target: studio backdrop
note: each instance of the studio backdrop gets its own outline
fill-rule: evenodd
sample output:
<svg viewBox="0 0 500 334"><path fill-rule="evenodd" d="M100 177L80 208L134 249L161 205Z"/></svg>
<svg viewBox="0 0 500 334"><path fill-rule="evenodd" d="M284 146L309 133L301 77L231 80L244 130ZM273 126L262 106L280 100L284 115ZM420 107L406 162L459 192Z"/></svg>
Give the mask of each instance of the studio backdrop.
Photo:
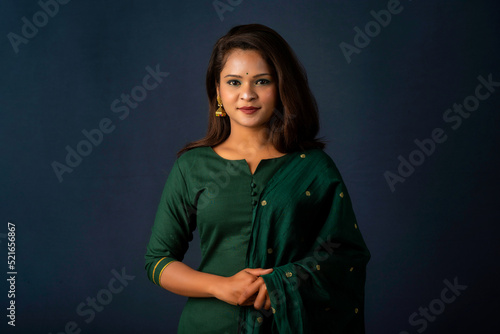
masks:
<svg viewBox="0 0 500 334"><path fill-rule="evenodd" d="M358 223L372 256L366 272L366 333L497 333L500 213L499 178L500 120L499 6L497 1L436 1L414 0L318 1L281 0L129 1L16 0L0 2L0 82L1 210L0 233L2 333L174 333L186 298L169 293L148 281L144 267L144 256L161 192L178 150L186 143L205 136L208 106L204 79L211 51L216 40L236 24L261 23L273 28L289 42L305 68L320 109L321 136L327 142L326 151L335 161L349 189ZM199 238L196 234L184 262L196 268L200 260Z"/></svg>

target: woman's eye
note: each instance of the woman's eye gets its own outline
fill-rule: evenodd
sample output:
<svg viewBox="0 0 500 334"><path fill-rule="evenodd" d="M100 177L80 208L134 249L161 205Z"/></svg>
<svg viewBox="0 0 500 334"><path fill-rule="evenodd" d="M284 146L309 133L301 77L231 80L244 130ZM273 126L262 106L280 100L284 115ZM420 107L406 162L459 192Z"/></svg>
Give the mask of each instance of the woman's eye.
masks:
<svg viewBox="0 0 500 334"><path fill-rule="evenodd" d="M264 85L270 83L270 80L266 79L259 79L256 83L259 85Z"/></svg>
<svg viewBox="0 0 500 334"><path fill-rule="evenodd" d="M230 86L231 85L235 86L240 84L240 82L236 80L231 80L227 82Z"/></svg>

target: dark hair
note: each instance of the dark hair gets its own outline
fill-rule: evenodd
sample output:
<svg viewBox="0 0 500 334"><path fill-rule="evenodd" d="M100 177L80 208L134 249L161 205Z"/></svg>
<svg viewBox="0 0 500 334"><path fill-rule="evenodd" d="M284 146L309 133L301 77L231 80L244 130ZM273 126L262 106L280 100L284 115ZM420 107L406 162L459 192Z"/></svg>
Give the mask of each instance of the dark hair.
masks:
<svg viewBox="0 0 500 334"><path fill-rule="evenodd" d="M227 34L219 39L214 46L208 67L206 78L206 86L209 103L208 130L204 138L187 144L176 154L179 156L186 151L196 147L217 145L227 139L230 133L230 122L229 117L216 117L215 112L217 108L217 93L216 88L220 80L220 74L225 64L229 51L237 49L258 51L267 62L271 69L277 77L278 87L278 100L273 114L269 122L269 139L277 150L284 153L313 148L324 148L325 144L315 137L319 130L319 121L317 103L309 87L306 72L289 45L279 34L269 27L259 24L247 24L233 27Z"/></svg>

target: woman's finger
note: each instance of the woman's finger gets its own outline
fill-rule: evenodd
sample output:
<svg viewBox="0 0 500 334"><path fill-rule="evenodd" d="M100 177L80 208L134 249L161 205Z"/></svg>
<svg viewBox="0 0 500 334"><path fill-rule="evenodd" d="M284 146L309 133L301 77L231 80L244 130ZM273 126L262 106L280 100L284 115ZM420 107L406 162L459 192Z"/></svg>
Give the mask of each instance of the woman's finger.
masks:
<svg viewBox="0 0 500 334"><path fill-rule="evenodd" d="M256 296L255 295L250 297L242 303L239 304L239 306L250 306L254 304Z"/></svg>
<svg viewBox="0 0 500 334"><path fill-rule="evenodd" d="M262 285L260 285L259 292L256 298L254 304L254 308L257 310L261 310L264 305L266 301L267 296L267 292L265 283L262 283Z"/></svg>
<svg viewBox="0 0 500 334"><path fill-rule="evenodd" d="M271 268L266 269L258 268L247 268L243 270L255 276L259 276L269 274L274 270Z"/></svg>
<svg viewBox="0 0 500 334"><path fill-rule="evenodd" d="M264 307L265 310L269 310L271 307L271 301L269 295L267 291L267 288L266 290L266 299Z"/></svg>
<svg viewBox="0 0 500 334"><path fill-rule="evenodd" d="M260 286L263 282L263 278L259 278L249 285L243 292L238 299L238 304L243 305L248 299L259 291Z"/></svg>

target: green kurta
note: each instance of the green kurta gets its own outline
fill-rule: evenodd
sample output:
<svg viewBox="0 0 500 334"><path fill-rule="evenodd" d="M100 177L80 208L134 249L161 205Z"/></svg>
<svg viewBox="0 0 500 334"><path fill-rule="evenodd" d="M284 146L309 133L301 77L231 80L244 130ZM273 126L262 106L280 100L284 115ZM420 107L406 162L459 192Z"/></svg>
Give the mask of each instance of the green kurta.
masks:
<svg viewBox="0 0 500 334"><path fill-rule="evenodd" d="M262 160L253 176L245 160L232 161L221 158L209 146L188 151L177 160L168 178L158 211L146 257L146 268L150 279L158 285L162 270L172 261L182 260L195 227L199 228L203 260L198 270L228 277L245 268L274 268L273 273L263 276L272 301L272 311L257 311L250 307L236 307L212 298L189 298L180 320L178 333L364 333L364 285L366 264L370 256L359 230L347 191L339 173L330 157L320 149L291 153L279 158Z"/></svg>
<svg viewBox="0 0 500 334"><path fill-rule="evenodd" d="M146 256L146 269L149 277L155 284L159 284L161 272L171 261L182 261L195 228L200 232L202 259L198 271L229 277L245 268L245 258L252 228L253 209L257 206L260 194L270 179L289 157L289 154L278 158L262 160L252 175L246 160L228 160L221 157L210 147L200 147L188 151L176 160L167 179L156 216ZM231 305L214 298L188 298L179 323L178 333L237 333L239 307Z"/></svg>

